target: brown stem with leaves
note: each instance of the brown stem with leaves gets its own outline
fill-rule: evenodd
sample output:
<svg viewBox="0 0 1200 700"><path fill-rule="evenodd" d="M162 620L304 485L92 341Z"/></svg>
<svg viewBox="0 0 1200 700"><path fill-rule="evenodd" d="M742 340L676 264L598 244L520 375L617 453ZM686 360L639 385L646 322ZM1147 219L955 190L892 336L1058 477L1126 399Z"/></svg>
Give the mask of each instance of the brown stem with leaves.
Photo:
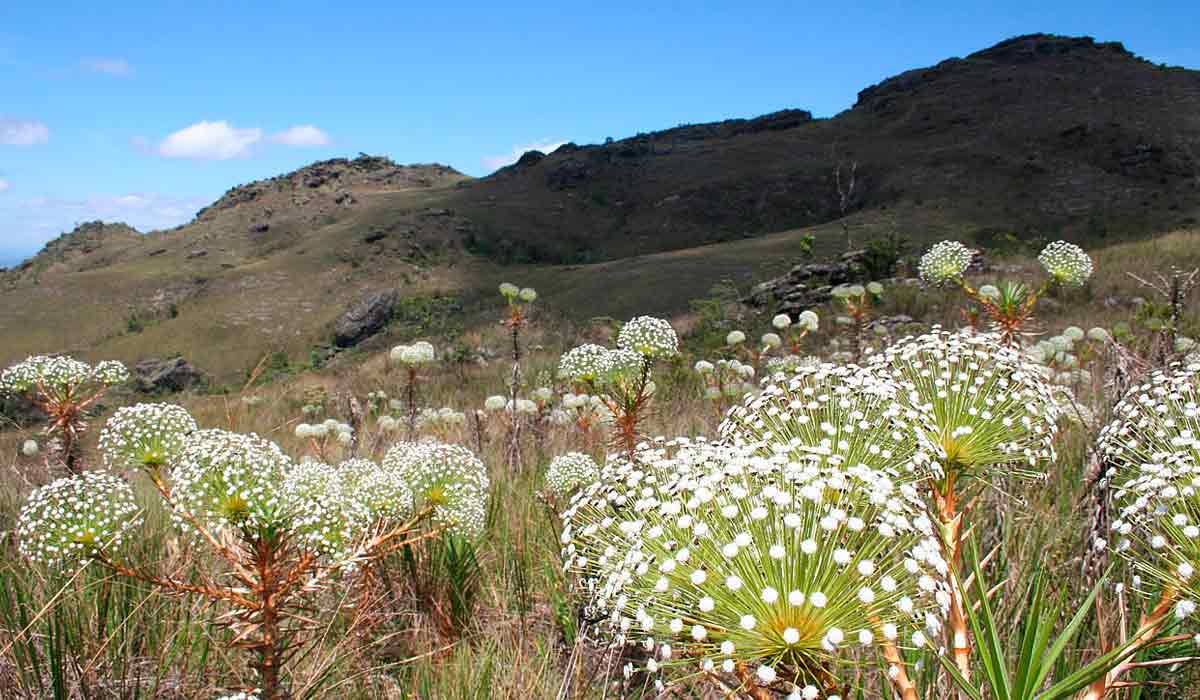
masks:
<svg viewBox="0 0 1200 700"><path fill-rule="evenodd" d="M962 513L958 511L958 497L955 490L955 474L952 470L947 475L943 490L933 489L941 528L945 558L950 570L951 590L951 600L948 630L950 637L950 649L953 661L964 678L970 680L970 636L965 611L965 596L958 573L961 567L962 547Z"/></svg>
<svg viewBox="0 0 1200 700"><path fill-rule="evenodd" d="M1134 635L1130 652L1123 661L1076 695L1077 700L1102 700L1109 692L1122 686L1120 677L1127 672L1139 666L1135 659L1138 651L1151 645L1169 621L1171 611L1178 598L1178 591L1172 588L1165 588L1155 608L1143 616L1140 624Z"/></svg>

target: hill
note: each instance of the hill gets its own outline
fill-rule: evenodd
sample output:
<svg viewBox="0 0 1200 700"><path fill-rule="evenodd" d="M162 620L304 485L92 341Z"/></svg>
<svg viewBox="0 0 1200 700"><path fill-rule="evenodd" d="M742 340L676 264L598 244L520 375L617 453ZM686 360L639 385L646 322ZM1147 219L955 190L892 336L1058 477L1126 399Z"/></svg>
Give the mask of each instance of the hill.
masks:
<svg viewBox="0 0 1200 700"><path fill-rule="evenodd" d="M88 357L139 358L183 353L222 382L238 380L269 351L283 352L300 362L329 341L335 317L381 288L396 288L420 313L435 298L470 326L492 305L495 285L508 278L544 289L551 312L574 318L642 312L677 313L725 277L745 287L789 268L802 235L815 234L818 258L841 253L847 229L856 244L895 229L918 244L949 236L980 243L1065 237L1093 246L1196 224L1200 211L1200 72L1152 65L1115 43L1033 34L930 67L912 70L860 91L856 105L831 119L814 119L804 110L663 130L596 145L566 144L550 154L528 153L515 164L476 181L442 165L401 165L373 155L323 161L281 176L232 188L183 227L141 235L124 225L86 224L54 241L30 261L0 275L0 326L6 334L0 365L34 352L72 351ZM838 170L845 186L853 172L855 187L843 213L835 183ZM418 320L392 328L398 336L423 332Z"/></svg>

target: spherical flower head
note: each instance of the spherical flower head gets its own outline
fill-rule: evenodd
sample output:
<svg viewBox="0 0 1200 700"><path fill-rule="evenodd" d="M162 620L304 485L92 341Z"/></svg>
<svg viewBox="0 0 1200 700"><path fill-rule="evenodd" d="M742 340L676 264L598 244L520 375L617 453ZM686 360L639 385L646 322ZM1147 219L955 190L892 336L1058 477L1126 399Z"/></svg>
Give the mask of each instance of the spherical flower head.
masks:
<svg viewBox="0 0 1200 700"><path fill-rule="evenodd" d="M810 310L802 311L797 320L797 325L802 329L809 332L815 332L819 326L819 318L817 314Z"/></svg>
<svg viewBox="0 0 1200 700"><path fill-rule="evenodd" d="M617 343L619 348L635 351L648 358L667 358L678 354L678 336L669 322L663 319L649 316L639 316L631 320L622 327L618 335Z"/></svg>
<svg viewBox="0 0 1200 700"><path fill-rule="evenodd" d="M537 401L544 403L549 402L553 397L554 393L552 387L539 387L532 392L533 398Z"/></svg>
<svg viewBox="0 0 1200 700"><path fill-rule="evenodd" d="M1069 326L1062 331L1062 335L1070 339L1074 342L1082 341L1086 336L1086 335L1082 328L1075 326Z"/></svg>
<svg viewBox="0 0 1200 700"><path fill-rule="evenodd" d="M694 369L698 374L705 375L709 375L713 373L716 367L710 362L706 360L699 360L694 364Z"/></svg>
<svg viewBox="0 0 1200 700"><path fill-rule="evenodd" d="M817 363L800 365L791 372L773 375L764 382L761 393L747 397L744 404L731 409L719 428L721 436L732 444L754 446L764 455L789 454L799 463L810 462L816 454L823 460L847 464L865 464L913 479L922 478L935 466L931 449L917 437L927 428L931 417L921 409L911 409L904 405L898 386L877 374L856 366Z"/></svg>
<svg viewBox="0 0 1200 700"><path fill-rule="evenodd" d="M578 488L588 485L599 478L599 468L594 460L588 455L577 452L571 452L556 457L552 460L547 470L545 478L546 487L551 493L560 498L565 498Z"/></svg>
<svg viewBox="0 0 1200 700"><path fill-rule="evenodd" d="M498 395L493 395L486 398L484 404L484 409L489 412L493 412L500 411L505 409L508 401L506 397Z"/></svg>
<svg viewBox="0 0 1200 700"><path fill-rule="evenodd" d="M27 457L34 457L39 453L40 449L38 444L35 440L29 439L23 442L21 450L22 454Z"/></svg>
<svg viewBox="0 0 1200 700"><path fill-rule="evenodd" d="M884 289L883 284L873 281L866 284L866 292L877 298L883 295Z"/></svg>
<svg viewBox="0 0 1200 700"><path fill-rule="evenodd" d="M1154 371L1143 383L1132 386L1114 409L1114 420L1101 430L1098 447L1106 463L1112 467L1107 478L1113 484L1113 501L1119 509L1110 527L1120 553L1133 561L1136 572L1156 588L1176 589L1183 600L1200 601L1200 521L1200 423L1200 366L1178 366Z"/></svg>
<svg viewBox="0 0 1200 700"><path fill-rule="evenodd" d="M126 482L114 475L98 472L84 473L59 479L34 491L20 512L17 522L17 532L22 553L34 561L51 566L69 566L86 561L100 551L111 552L119 546L127 530L141 524L140 512L132 490Z"/></svg>
<svg viewBox="0 0 1200 700"><path fill-rule="evenodd" d="M584 344L572 349L561 357L559 367L559 375L571 381L586 382L595 381L607 375L611 369L611 360L608 349L602 346L594 344Z"/></svg>
<svg viewBox="0 0 1200 700"><path fill-rule="evenodd" d="M125 365L119 361L106 360L98 363L93 367L92 374L92 378L96 383L107 386L115 386L129 381L131 375Z"/></svg>
<svg viewBox="0 0 1200 700"><path fill-rule="evenodd" d="M1072 287L1082 286L1090 277L1093 272L1093 263L1090 257L1077 245L1063 241L1057 241L1048 245L1039 255L1038 260L1055 281L1065 286Z"/></svg>
<svg viewBox="0 0 1200 700"><path fill-rule="evenodd" d="M609 458L599 480L578 491L563 514L562 551L566 570L578 576L605 634L630 644L653 640L654 646L683 647L701 663L767 666L758 674L761 681L823 684L814 674L849 660L840 647L849 635L887 625L909 637L914 632L941 628L949 596L941 550L917 489L867 465L812 459L805 465L768 445L737 445L682 441L641 447L632 461Z"/></svg>
<svg viewBox="0 0 1200 700"><path fill-rule="evenodd" d="M535 289L528 287L522 288L518 294L518 298L523 302L530 303L536 300L538 295Z"/></svg>
<svg viewBox="0 0 1200 700"><path fill-rule="evenodd" d="M196 421L185 409L177 405L161 403L143 403L118 409L107 422L99 437L99 448L107 465L118 469L137 468L156 470L169 465L179 454L188 436L198 429Z"/></svg>
<svg viewBox="0 0 1200 700"><path fill-rule="evenodd" d="M745 342L746 336L744 332L739 330L733 330L728 333L725 341L728 346L736 346Z"/></svg>
<svg viewBox="0 0 1200 700"><path fill-rule="evenodd" d="M973 259L973 254L971 250L961 243L956 241L941 241L933 246L921 259L918 266L918 272L921 279L930 284L940 284L959 277L967 270Z"/></svg>
<svg viewBox="0 0 1200 700"><path fill-rule="evenodd" d="M1101 327L1093 327L1087 331L1087 337L1090 341L1103 343L1108 342L1111 338L1111 336L1107 330Z"/></svg>
<svg viewBox="0 0 1200 700"><path fill-rule="evenodd" d="M197 431L188 436L172 465L171 480L178 507L198 520L209 530L231 529L251 533L283 525L285 521L284 504L280 497L280 487L292 463L277 445L252 434L247 435L212 429ZM177 520L186 530L190 527L184 518L177 513Z"/></svg>
<svg viewBox="0 0 1200 700"><path fill-rule="evenodd" d="M432 363L436 358L436 352L432 344L426 341L418 341L410 345L401 345L394 347L389 356L391 361L395 364L401 364L409 366L415 366Z"/></svg>
<svg viewBox="0 0 1200 700"><path fill-rule="evenodd" d="M288 519L288 531L304 546L336 562L346 560L354 551L371 521L371 512L344 477L344 473L338 468L317 461L305 460L287 470L282 486L281 496Z"/></svg>
<svg viewBox="0 0 1200 700"><path fill-rule="evenodd" d="M499 285L499 291L502 296L511 301L518 297L521 289L514 284L506 282Z"/></svg>
<svg viewBox="0 0 1200 700"><path fill-rule="evenodd" d="M999 288L990 284L985 284L980 287L978 291L979 296L992 301L998 301L1001 297L1001 292Z"/></svg>
<svg viewBox="0 0 1200 700"><path fill-rule="evenodd" d="M604 379L608 381L619 382L630 380L638 376L641 372L645 363L645 356L636 350L625 348L618 348L613 350L609 350L607 363L609 370Z"/></svg>
<svg viewBox="0 0 1200 700"><path fill-rule="evenodd" d="M773 317L772 321L772 325L775 329L783 331L793 324L789 315L781 313Z"/></svg>
<svg viewBox="0 0 1200 700"><path fill-rule="evenodd" d="M482 533L485 526L489 483L486 467L470 450L462 446L437 443L400 443L390 448L383 461L384 468L393 470L403 478L413 494L415 511L431 506L433 524L447 527L449 532L468 537L475 537Z"/></svg>
<svg viewBox="0 0 1200 700"><path fill-rule="evenodd" d="M529 415L533 415L538 412L537 405L534 401L527 399L517 399L515 405L516 412L519 414Z"/></svg>
<svg viewBox="0 0 1200 700"><path fill-rule="evenodd" d="M1012 467L1021 464L1040 470L1044 462L1053 461L1060 409L1051 386L1045 381L1042 369L1027 354L1007 346L996 334L976 333L968 328L954 333L935 326L929 334L903 339L871 357L869 366L901 388L900 395L907 407L930 414L934 421L923 425L922 438L932 445L944 467L978 474L994 468L1011 474L1033 476L1043 472Z"/></svg>
<svg viewBox="0 0 1200 700"><path fill-rule="evenodd" d="M782 339L778 334L769 332L762 336L761 341L764 347L769 348L779 348L782 344Z"/></svg>

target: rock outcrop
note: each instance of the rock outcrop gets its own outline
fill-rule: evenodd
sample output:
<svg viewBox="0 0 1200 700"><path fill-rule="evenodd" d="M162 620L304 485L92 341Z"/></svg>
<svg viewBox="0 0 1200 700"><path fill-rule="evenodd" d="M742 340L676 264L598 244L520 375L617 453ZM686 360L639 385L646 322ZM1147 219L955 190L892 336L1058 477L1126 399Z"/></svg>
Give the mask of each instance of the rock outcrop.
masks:
<svg viewBox="0 0 1200 700"><path fill-rule="evenodd" d="M202 384L205 380L204 373L182 357L164 359L152 358L140 361L134 368L133 374L136 389L143 393L173 393L187 390Z"/></svg>
<svg viewBox="0 0 1200 700"><path fill-rule="evenodd" d="M391 288L376 293L353 305L334 322L334 342L337 348L352 347L382 330L390 319L394 308L400 297L400 290Z"/></svg>

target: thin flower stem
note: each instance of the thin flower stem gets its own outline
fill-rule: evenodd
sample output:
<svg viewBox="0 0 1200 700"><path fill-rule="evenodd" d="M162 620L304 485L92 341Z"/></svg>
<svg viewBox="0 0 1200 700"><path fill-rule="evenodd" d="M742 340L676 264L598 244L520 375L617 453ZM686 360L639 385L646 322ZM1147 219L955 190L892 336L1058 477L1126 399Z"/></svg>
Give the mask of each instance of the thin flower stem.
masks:
<svg viewBox="0 0 1200 700"><path fill-rule="evenodd" d="M1139 650L1150 647L1169 620L1169 614L1179 595L1178 589L1166 588L1154 609L1143 617L1132 641L1133 648ZM1129 671L1138 667L1138 663L1135 659L1137 652L1135 651L1127 655L1126 660L1116 666L1103 676L1095 681L1076 696L1077 700L1102 700L1109 692L1122 686L1120 676Z"/></svg>

